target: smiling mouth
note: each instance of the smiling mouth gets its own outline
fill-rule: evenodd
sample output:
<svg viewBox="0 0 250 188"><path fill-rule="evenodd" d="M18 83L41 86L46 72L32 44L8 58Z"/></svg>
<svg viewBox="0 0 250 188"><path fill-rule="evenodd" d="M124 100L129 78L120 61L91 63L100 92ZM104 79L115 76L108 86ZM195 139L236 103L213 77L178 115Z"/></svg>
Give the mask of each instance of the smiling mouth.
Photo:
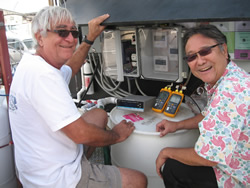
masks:
<svg viewBox="0 0 250 188"><path fill-rule="evenodd" d="M212 65L211 67L207 67L199 70L201 72L205 72L211 69L212 69Z"/></svg>
<svg viewBox="0 0 250 188"><path fill-rule="evenodd" d="M71 49L71 47L67 47L61 46L63 48L67 49Z"/></svg>
<svg viewBox="0 0 250 188"><path fill-rule="evenodd" d="M72 48L72 46L64 46L60 45L60 47L65 48Z"/></svg>

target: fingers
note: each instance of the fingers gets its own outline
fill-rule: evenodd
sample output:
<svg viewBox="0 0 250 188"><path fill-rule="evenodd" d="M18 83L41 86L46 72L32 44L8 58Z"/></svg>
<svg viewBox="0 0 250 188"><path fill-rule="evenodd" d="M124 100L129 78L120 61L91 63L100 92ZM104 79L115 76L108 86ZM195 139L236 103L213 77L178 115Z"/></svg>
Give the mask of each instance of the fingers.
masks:
<svg viewBox="0 0 250 188"><path fill-rule="evenodd" d="M169 131L165 129L160 132L160 137L162 137L166 135L168 132L169 134Z"/></svg>
<svg viewBox="0 0 250 188"><path fill-rule="evenodd" d="M102 30L106 27L104 26L99 25L104 22L109 16L110 15L106 14L101 16L100 16L93 19L88 22L89 29L93 29L93 28L97 30Z"/></svg>
<svg viewBox="0 0 250 188"><path fill-rule="evenodd" d="M134 123L130 121L122 120L121 122L127 125L134 125Z"/></svg>
<svg viewBox="0 0 250 188"><path fill-rule="evenodd" d="M127 129L128 127L131 131L132 132L135 128L135 127L133 122L124 120L125 121L123 121Z"/></svg>
<svg viewBox="0 0 250 188"><path fill-rule="evenodd" d="M156 126L156 131L159 132L163 130L164 126L162 124L158 123Z"/></svg>
<svg viewBox="0 0 250 188"><path fill-rule="evenodd" d="M128 126L133 126L134 124L134 123L130 121L126 121L125 119L125 124L130 125Z"/></svg>
<svg viewBox="0 0 250 188"><path fill-rule="evenodd" d="M108 18L111 16L109 14L105 14L103 15L98 17L100 21L100 23L98 24L100 24Z"/></svg>
<svg viewBox="0 0 250 188"><path fill-rule="evenodd" d="M160 131L165 128L164 127L165 120L163 120L161 121L160 122L156 124L156 130L159 131Z"/></svg>
<svg viewBox="0 0 250 188"><path fill-rule="evenodd" d="M157 168L157 173L160 178L162 178L161 170L160 169L162 168Z"/></svg>
<svg viewBox="0 0 250 188"><path fill-rule="evenodd" d="M161 150L156 160L156 171L158 175L162 178L163 178L162 175L162 168L168 157L167 153L166 155L167 148L165 148Z"/></svg>
<svg viewBox="0 0 250 188"><path fill-rule="evenodd" d="M109 17L111 16L109 14L105 14L100 16L99 16L95 18L94 18L87 23L89 24L94 23L98 25L99 25Z"/></svg>
<svg viewBox="0 0 250 188"><path fill-rule="evenodd" d="M162 178L161 170L162 164L160 161L160 157L158 156L156 160L156 171L160 178L161 177Z"/></svg>
<svg viewBox="0 0 250 188"><path fill-rule="evenodd" d="M162 137L169 133L175 132L176 130L176 126L175 122L173 122L166 120L162 120L161 122L157 123L156 127L156 131L159 132L160 132L160 137Z"/></svg>
<svg viewBox="0 0 250 188"><path fill-rule="evenodd" d="M106 26L101 26L100 24L104 21L109 17L109 14L104 14L104 15L97 17L89 21L88 24L89 28L88 37L89 40L93 41L95 40L97 36L99 36L101 32L105 29Z"/></svg>
<svg viewBox="0 0 250 188"><path fill-rule="evenodd" d="M164 133L165 129L163 122L162 121L160 122L156 125L156 131L159 132L160 132L160 137L162 137L166 134L165 131Z"/></svg>
<svg viewBox="0 0 250 188"><path fill-rule="evenodd" d="M134 131L135 127L133 123L133 122L128 121L128 122L125 120L123 120L115 126L113 127L112 131L113 131L119 136L119 140L118 138L117 143L121 142L128 138L132 133Z"/></svg>

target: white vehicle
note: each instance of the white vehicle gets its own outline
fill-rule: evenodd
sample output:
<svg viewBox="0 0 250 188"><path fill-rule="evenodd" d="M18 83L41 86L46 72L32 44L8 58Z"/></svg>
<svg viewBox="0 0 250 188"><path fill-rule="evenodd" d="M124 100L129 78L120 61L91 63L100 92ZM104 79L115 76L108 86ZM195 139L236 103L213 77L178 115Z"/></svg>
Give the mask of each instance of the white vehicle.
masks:
<svg viewBox="0 0 250 188"><path fill-rule="evenodd" d="M19 38L7 37L8 45L9 46L10 46L24 53L29 53L34 54L35 52L34 43L32 38L20 39Z"/></svg>
<svg viewBox="0 0 250 188"><path fill-rule="evenodd" d="M11 62L13 62L17 63L21 60L23 53L19 50L18 50L15 48L11 46L8 46L8 49Z"/></svg>
<svg viewBox="0 0 250 188"><path fill-rule="evenodd" d="M9 55L10 59L10 63L11 67L12 75L14 75L16 68L22 57L23 53L21 51L17 50L11 46L8 46Z"/></svg>
<svg viewBox="0 0 250 188"><path fill-rule="evenodd" d="M17 34L11 31L9 31L7 30L6 34L8 45L9 46L11 46L17 50L21 51L23 53L29 53L34 54L35 52L35 45L31 35L26 34L22 32L19 33L21 34Z"/></svg>
<svg viewBox="0 0 250 188"><path fill-rule="evenodd" d="M8 49L10 58L10 62L13 75L15 71L15 70L23 55L24 54L26 53L33 54L35 53L34 43L32 38L30 37L32 36L22 35L22 37L17 36L15 33L6 31L6 35L7 37Z"/></svg>

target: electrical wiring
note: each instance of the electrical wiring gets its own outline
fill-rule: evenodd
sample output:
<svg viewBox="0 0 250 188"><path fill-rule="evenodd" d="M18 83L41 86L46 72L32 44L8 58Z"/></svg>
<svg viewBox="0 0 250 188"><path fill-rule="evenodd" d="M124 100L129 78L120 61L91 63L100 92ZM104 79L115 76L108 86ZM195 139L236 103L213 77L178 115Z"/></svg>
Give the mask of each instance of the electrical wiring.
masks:
<svg viewBox="0 0 250 188"><path fill-rule="evenodd" d="M118 89L121 83L122 82L118 82L118 84L113 86L116 86L112 88L111 87L109 88L105 86L103 79L105 77L102 76L100 77L101 79L102 86L106 89L104 90L110 91L114 91ZM101 68L101 75L103 75L103 68ZM112 83L114 84L113 81Z"/></svg>
<svg viewBox="0 0 250 188"><path fill-rule="evenodd" d="M88 55L88 60L90 63L90 65L92 72L96 72L94 75L94 77L97 83L104 91L105 92L111 96L118 98L127 97L125 96L132 95L131 90L131 86L130 79L127 77L126 76L127 80L128 87L127 89L128 91L125 90L120 87L122 83L123 82L119 82L112 78L106 75L105 76L104 69L104 62L103 64L101 53L91 52ZM137 90L142 94L142 95L147 96L141 89L138 83L138 79L136 77L135 82Z"/></svg>
<svg viewBox="0 0 250 188"><path fill-rule="evenodd" d="M108 79L107 81L107 77L105 77L104 75L102 75L100 70L96 71L98 72L99 78L96 76L95 75L95 79L100 87L107 93L112 96L117 97L122 97L118 95L114 92L115 91L111 92L107 90L106 91L106 87L104 87L100 80L102 76L103 76L106 84L107 86ZM97 62L95 58L95 56L92 52L89 57L91 68L93 71L93 63L95 67L96 65L97 67ZM101 59L99 55L98 58L98 63L101 64Z"/></svg>
<svg viewBox="0 0 250 188"><path fill-rule="evenodd" d="M123 94L123 96L127 96L132 94L131 91L131 86L129 78L127 77L128 90L130 91L126 91L120 88L117 89L119 89L118 93L120 93L120 90ZM102 57L100 53L98 54L99 60L103 66L102 60ZM111 80L114 85L114 82L112 78ZM107 78L107 76L104 77Z"/></svg>
<svg viewBox="0 0 250 188"><path fill-rule="evenodd" d="M131 95L131 93L124 90L120 88L120 86L121 82L113 81L115 80L107 76L103 73L103 66L100 66L100 70L97 71L98 75L99 76L95 76L95 80L96 80L98 84L105 92L114 97L121 98L126 96ZM90 53L90 62L91 68L93 71L93 67L97 65L99 62L99 64L103 65L102 60L101 54L99 52L98 55L98 63L97 62L94 54L92 53Z"/></svg>
<svg viewBox="0 0 250 188"><path fill-rule="evenodd" d="M201 109L195 100L190 96L184 96L187 97L190 99L191 99L191 101L195 104L201 114Z"/></svg>
<svg viewBox="0 0 250 188"><path fill-rule="evenodd" d="M113 92L106 91L104 87L102 85L98 77L97 76L96 74L95 79L96 81L101 88L108 94L115 97L119 98L122 97ZM95 59L92 60L91 55L89 59L91 68L92 72L94 68L92 67L95 66L97 65L97 63ZM101 77L100 71L101 70L96 71L98 72L100 78L100 75Z"/></svg>
<svg viewBox="0 0 250 188"><path fill-rule="evenodd" d="M189 68L189 72L188 77L185 83L184 82L184 86L187 86L188 82L189 83L192 73Z"/></svg>
<svg viewBox="0 0 250 188"><path fill-rule="evenodd" d="M147 96L141 89L138 83L138 81L139 80L135 79L135 83L138 90L142 95Z"/></svg>
<svg viewBox="0 0 250 188"><path fill-rule="evenodd" d="M126 76L128 87L128 92L131 93L131 86L130 79L127 77Z"/></svg>
<svg viewBox="0 0 250 188"><path fill-rule="evenodd" d="M98 65L94 68L96 69L93 71L93 77L91 79L89 84L87 88L84 92L82 96L77 105L77 107L80 107L81 106L81 102L82 102L90 87L93 81L97 71Z"/></svg>
<svg viewBox="0 0 250 188"><path fill-rule="evenodd" d="M101 77L100 75L101 78L105 78L106 82L105 81L106 86L112 88L112 86L113 84L114 88L113 88L115 92L116 92L123 97L129 95L130 95L130 93L121 89L122 88L116 86L120 86L120 84L123 82L118 82L118 84L116 85L116 82L118 81L116 81L113 79L107 76L103 73L103 66L101 66L101 75L100 73ZM101 57L100 55L99 59L102 65L103 65L101 58ZM111 86L110 83L111 82L112 85ZM103 86L105 86L104 83Z"/></svg>

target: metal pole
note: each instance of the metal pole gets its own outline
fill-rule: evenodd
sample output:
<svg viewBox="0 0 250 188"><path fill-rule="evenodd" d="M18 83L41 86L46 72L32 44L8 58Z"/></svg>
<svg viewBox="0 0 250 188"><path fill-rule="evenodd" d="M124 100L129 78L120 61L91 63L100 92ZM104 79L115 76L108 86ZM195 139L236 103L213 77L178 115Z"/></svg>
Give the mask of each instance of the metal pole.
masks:
<svg viewBox="0 0 250 188"><path fill-rule="evenodd" d="M10 60L9 55L7 42L5 30L4 20L3 11L0 11L0 75L2 75L3 81L5 87L5 91L7 96L7 100L8 100L8 96L11 83L12 79L11 69L10 64Z"/></svg>

